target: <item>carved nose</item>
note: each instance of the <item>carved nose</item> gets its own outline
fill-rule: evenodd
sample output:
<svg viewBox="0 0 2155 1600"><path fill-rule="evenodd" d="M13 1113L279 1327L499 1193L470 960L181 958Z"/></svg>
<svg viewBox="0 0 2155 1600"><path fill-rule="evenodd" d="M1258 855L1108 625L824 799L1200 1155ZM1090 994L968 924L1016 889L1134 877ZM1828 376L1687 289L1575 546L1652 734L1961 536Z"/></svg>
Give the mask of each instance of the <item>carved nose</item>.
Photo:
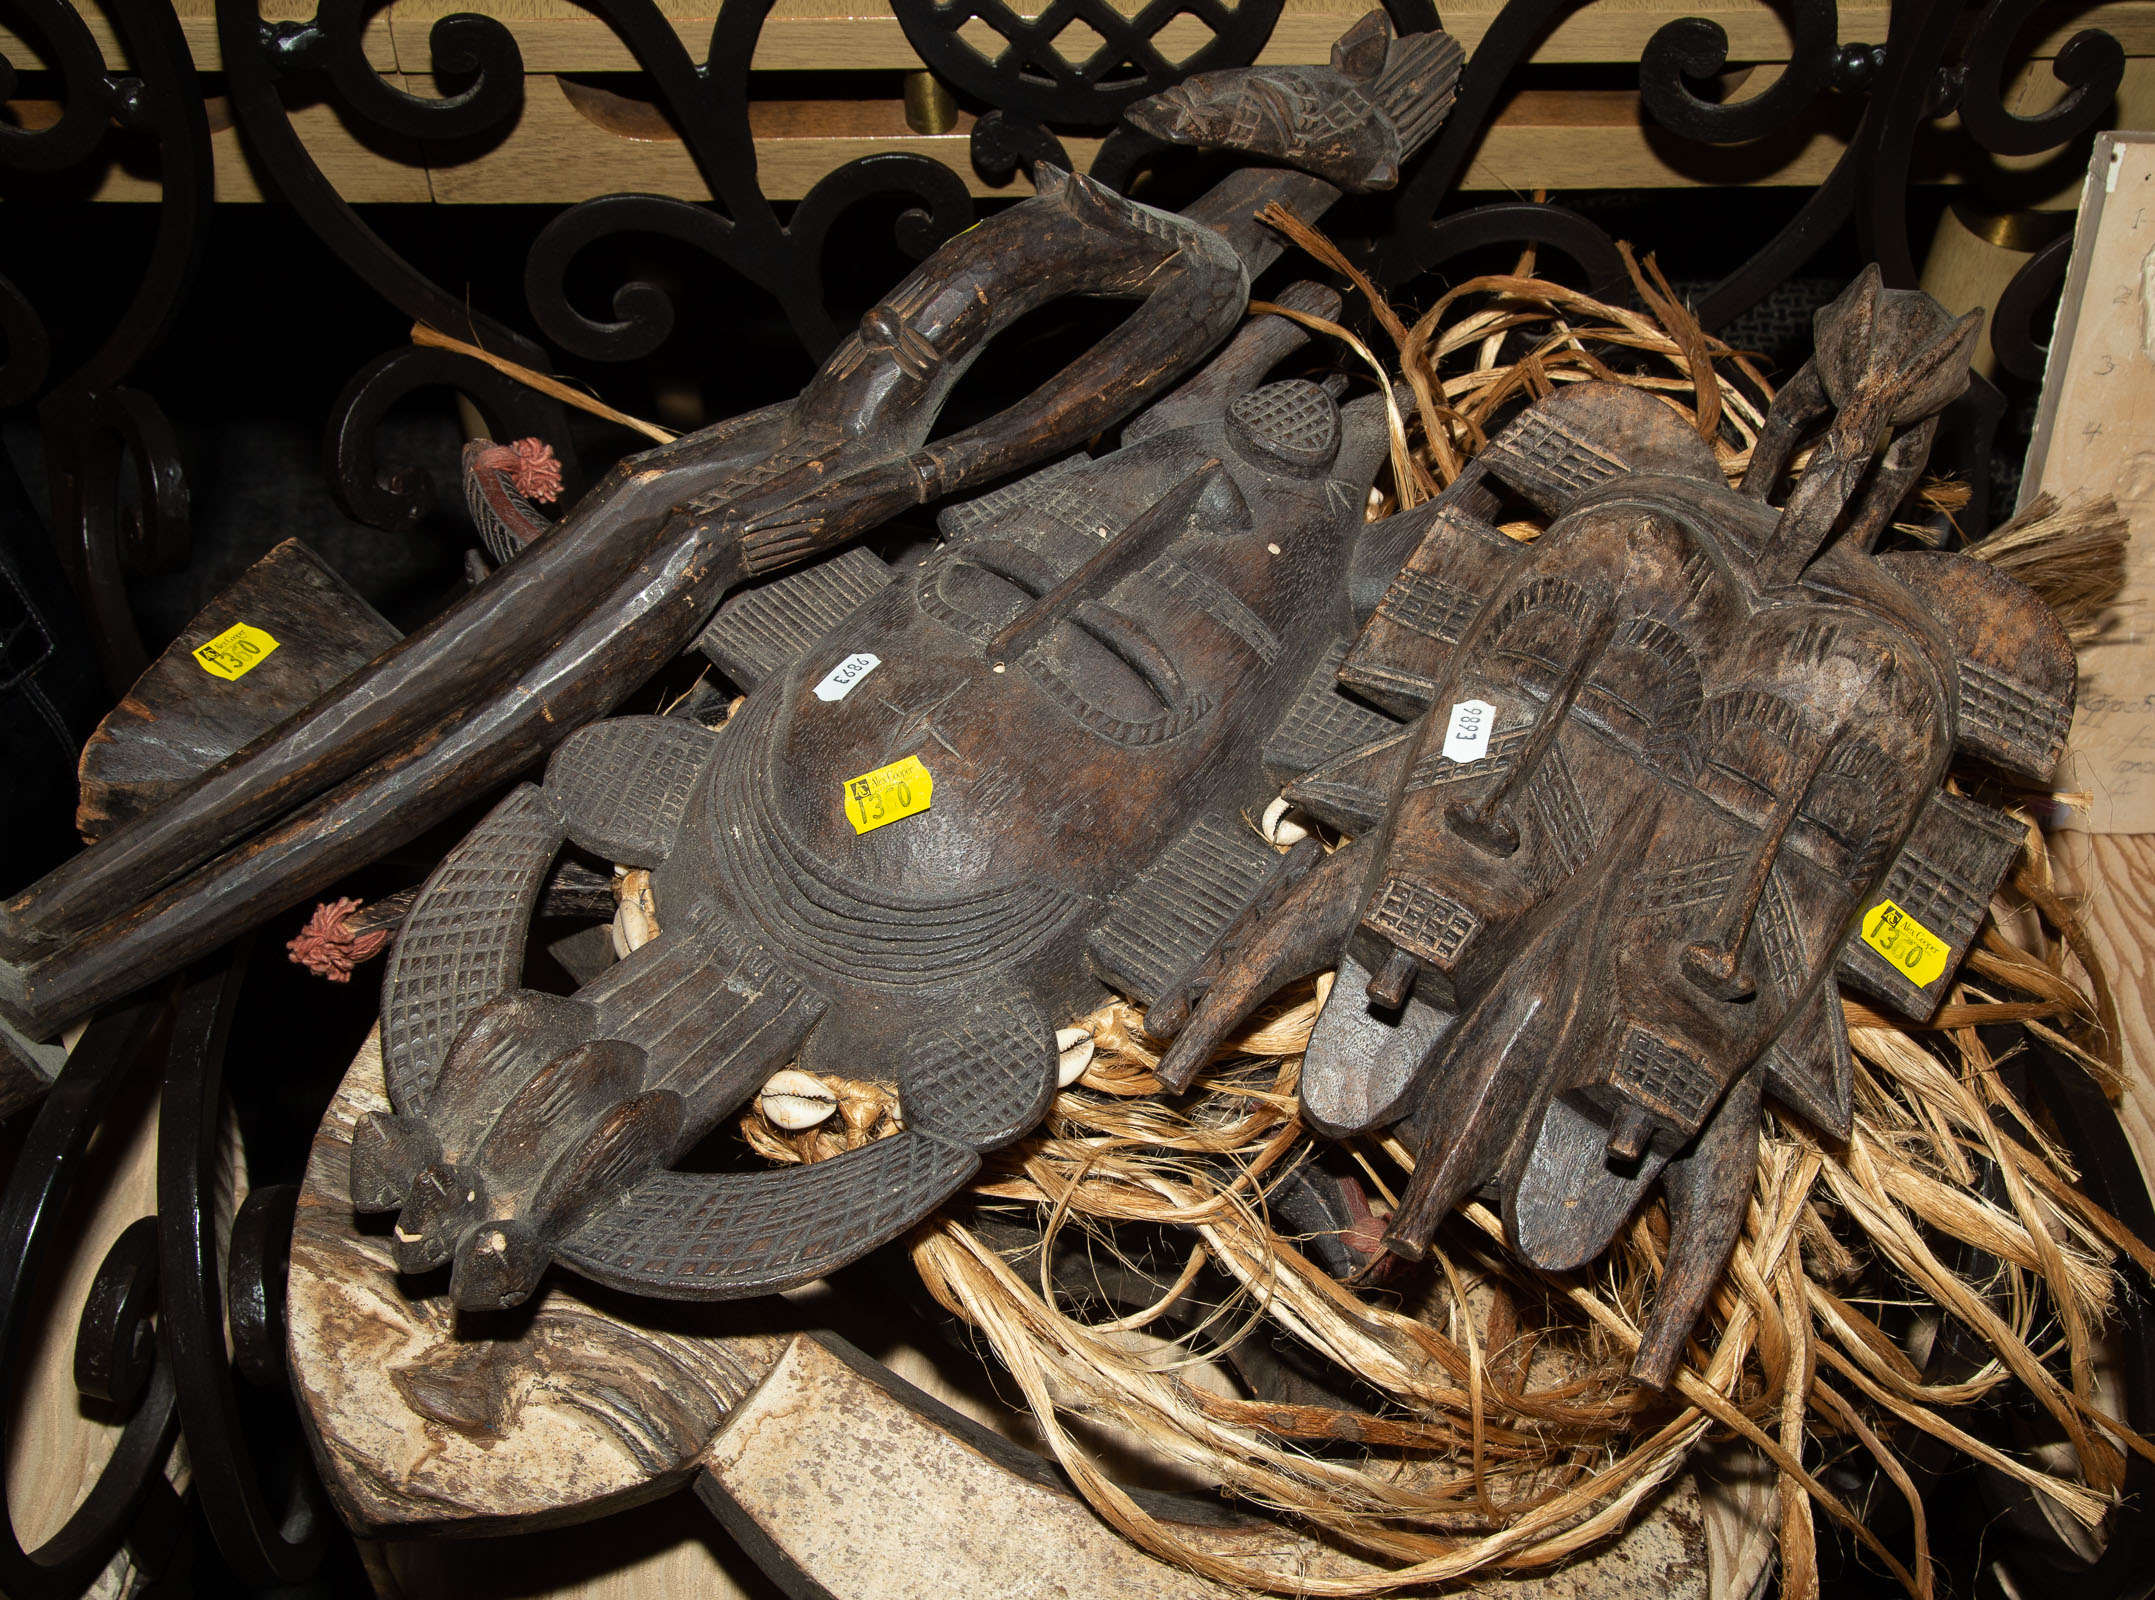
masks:
<svg viewBox="0 0 2155 1600"><path fill-rule="evenodd" d="M1740 957L1737 949L1731 946L1700 942L1687 946L1680 957L1680 966L1686 978L1703 991L1717 999L1734 1002L1751 999L1755 992L1755 983L1739 969Z"/></svg>
<svg viewBox="0 0 2155 1600"><path fill-rule="evenodd" d="M1420 965L1415 956L1407 950L1395 947L1381 970L1369 979L1365 991L1370 1002L1381 1009L1395 1010L1403 1006L1413 989Z"/></svg>
<svg viewBox="0 0 2155 1600"><path fill-rule="evenodd" d="M1490 853L1506 856L1516 853L1520 842L1517 829L1507 814L1494 808L1495 795L1490 803L1480 807L1474 807L1462 802L1455 802L1445 811L1446 820L1453 831L1473 844Z"/></svg>
<svg viewBox="0 0 2155 1600"><path fill-rule="evenodd" d="M1636 1103L1626 1100L1612 1125L1606 1144L1607 1155L1626 1164L1635 1163L1642 1158L1652 1137L1654 1123L1650 1113Z"/></svg>

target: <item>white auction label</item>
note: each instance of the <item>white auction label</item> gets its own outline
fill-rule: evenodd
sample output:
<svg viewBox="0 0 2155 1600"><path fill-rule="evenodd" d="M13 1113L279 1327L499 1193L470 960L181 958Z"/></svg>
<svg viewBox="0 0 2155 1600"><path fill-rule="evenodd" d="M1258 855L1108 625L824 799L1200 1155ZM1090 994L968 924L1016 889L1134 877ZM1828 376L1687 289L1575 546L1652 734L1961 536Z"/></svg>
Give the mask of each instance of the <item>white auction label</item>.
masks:
<svg viewBox="0 0 2155 1600"><path fill-rule="evenodd" d="M1481 759L1487 755L1495 708L1487 702L1471 699L1456 703L1451 707L1443 755L1452 762L1465 763Z"/></svg>
<svg viewBox="0 0 2155 1600"><path fill-rule="evenodd" d="M813 689L817 699L827 702L840 701L863 679L880 665L880 658L873 654L861 652L849 656L830 671Z"/></svg>

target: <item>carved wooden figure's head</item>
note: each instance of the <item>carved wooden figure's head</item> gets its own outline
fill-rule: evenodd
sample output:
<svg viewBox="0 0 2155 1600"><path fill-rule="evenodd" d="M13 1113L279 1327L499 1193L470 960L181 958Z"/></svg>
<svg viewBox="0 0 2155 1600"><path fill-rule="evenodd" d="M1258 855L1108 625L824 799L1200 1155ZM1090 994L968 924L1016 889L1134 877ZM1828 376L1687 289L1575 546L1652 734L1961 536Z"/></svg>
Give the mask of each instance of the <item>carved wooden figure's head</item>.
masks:
<svg viewBox="0 0 2155 1600"><path fill-rule="evenodd" d="M1882 290L1873 271L1818 316L1819 357L1782 392L1743 491L1730 489L1712 450L1674 410L1636 390L1582 383L1536 404L1510 426L1426 515L1427 531L1343 664L1342 683L1411 722L1291 785L1288 795L1356 837L1332 893L1305 913L1339 932L1338 980L1314 1030L1301 1079L1305 1114L1335 1135L1403 1122L1418 1162L1385 1244L1417 1257L1455 1204L1495 1184L1513 1246L1541 1266L1568 1270L1598 1255L1659 1181L1671 1204L1670 1264L1634 1370L1664 1384L1741 1228L1764 1092L1832 1135L1847 1132L1851 1073L1835 972L1918 1018L1932 1012L2020 841L2018 823L1940 787L1955 747L2029 778L2048 778L2071 715L2075 663L2061 627L2031 592L1978 561L1927 551L1872 556L1871 541L1920 471L1933 415L1964 386L1970 330L1921 295ZM1497 531L1499 489L1525 497L1553 520L1531 545ZM1180 1077L1226 1019L1203 1007L1165 1066ZM1802 433L1832 415L1784 506L1768 499Z"/></svg>

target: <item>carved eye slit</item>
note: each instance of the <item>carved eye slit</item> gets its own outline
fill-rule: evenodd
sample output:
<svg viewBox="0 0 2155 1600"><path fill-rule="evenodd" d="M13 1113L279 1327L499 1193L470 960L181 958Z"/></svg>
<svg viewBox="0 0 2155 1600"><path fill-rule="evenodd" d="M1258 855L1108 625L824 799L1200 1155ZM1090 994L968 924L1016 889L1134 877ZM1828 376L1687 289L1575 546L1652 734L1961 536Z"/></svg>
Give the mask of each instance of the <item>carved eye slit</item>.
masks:
<svg viewBox="0 0 2155 1600"><path fill-rule="evenodd" d="M1766 825L1776 800L1799 769L1807 735L1800 713L1786 701L1765 692L1744 690L1714 698L1701 721L1701 762L1696 784L1707 799L1755 827Z"/></svg>
<svg viewBox="0 0 2155 1600"><path fill-rule="evenodd" d="M1618 743L1639 752L1658 754L1675 746L1697 720L1703 703L1702 677L1693 649L1672 628L1650 617L1629 617L1620 624L1616 637L1577 698L1581 717Z"/></svg>
<svg viewBox="0 0 2155 1600"><path fill-rule="evenodd" d="M1879 744L1862 735L1844 733L1836 750L1816 778L1790 831L1791 844L1832 872L1851 881L1867 881L1883 863L1885 850L1905 819L1908 786L1897 763Z"/></svg>
<svg viewBox="0 0 2155 1600"><path fill-rule="evenodd" d="M1122 614L1096 601L1082 601L1064 620L1066 628L1057 645L1074 679L1090 688L1098 684L1101 700L1128 699L1128 690L1100 682L1101 676L1134 681L1156 705L1143 708L1148 711L1173 710L1189 699L1185 683L1169 657L1148 632Z"/></svg>
<svg viewBox="0 0 2155 1600"><path fill-rule="evenodd" d="M922 601L934 616L965 634L981 638L1003 628L1054 586L1058 576L1045 558L1021 545L1001 540L980 540L967 543L945 559L930 583L921 586Z"/></svg>

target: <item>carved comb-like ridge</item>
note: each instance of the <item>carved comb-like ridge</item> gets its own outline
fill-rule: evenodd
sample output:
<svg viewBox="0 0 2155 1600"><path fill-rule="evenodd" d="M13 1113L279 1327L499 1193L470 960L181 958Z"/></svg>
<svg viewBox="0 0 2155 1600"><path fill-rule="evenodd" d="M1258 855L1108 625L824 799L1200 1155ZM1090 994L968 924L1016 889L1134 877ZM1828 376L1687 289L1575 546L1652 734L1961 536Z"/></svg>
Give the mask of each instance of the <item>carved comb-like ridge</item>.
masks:
<svg viewBox="0 0 2155 1600"><path fill-rule="evenodd" d="M1453 106L1464 61L1464 50L1454 37L1441 31L1411 35L1395 40L1387 52L1382 70L1366 91L1381 114L1390 120L1399 138L1403 160L1411 157L1433 137Z"/></svg>
<svg viewBox="0 0 2155 1600"><path fill-rule="evenodd" d="M691 791L714 749L717 735L697 722L681 718L647 716L611 719L592 724L571 736L553 755L546 772L546 790L574 842L613 862L645 867L658 865L669 853Z"/></svg>
<svg viewBox="0 0 2155 1600"><path fill-rule="evenodd" d="M752 688L806 652L896 578L887 563L857 546L801 570L787 573L737 593L723 604L698 640L698 648L744 691Z"/></svg>

